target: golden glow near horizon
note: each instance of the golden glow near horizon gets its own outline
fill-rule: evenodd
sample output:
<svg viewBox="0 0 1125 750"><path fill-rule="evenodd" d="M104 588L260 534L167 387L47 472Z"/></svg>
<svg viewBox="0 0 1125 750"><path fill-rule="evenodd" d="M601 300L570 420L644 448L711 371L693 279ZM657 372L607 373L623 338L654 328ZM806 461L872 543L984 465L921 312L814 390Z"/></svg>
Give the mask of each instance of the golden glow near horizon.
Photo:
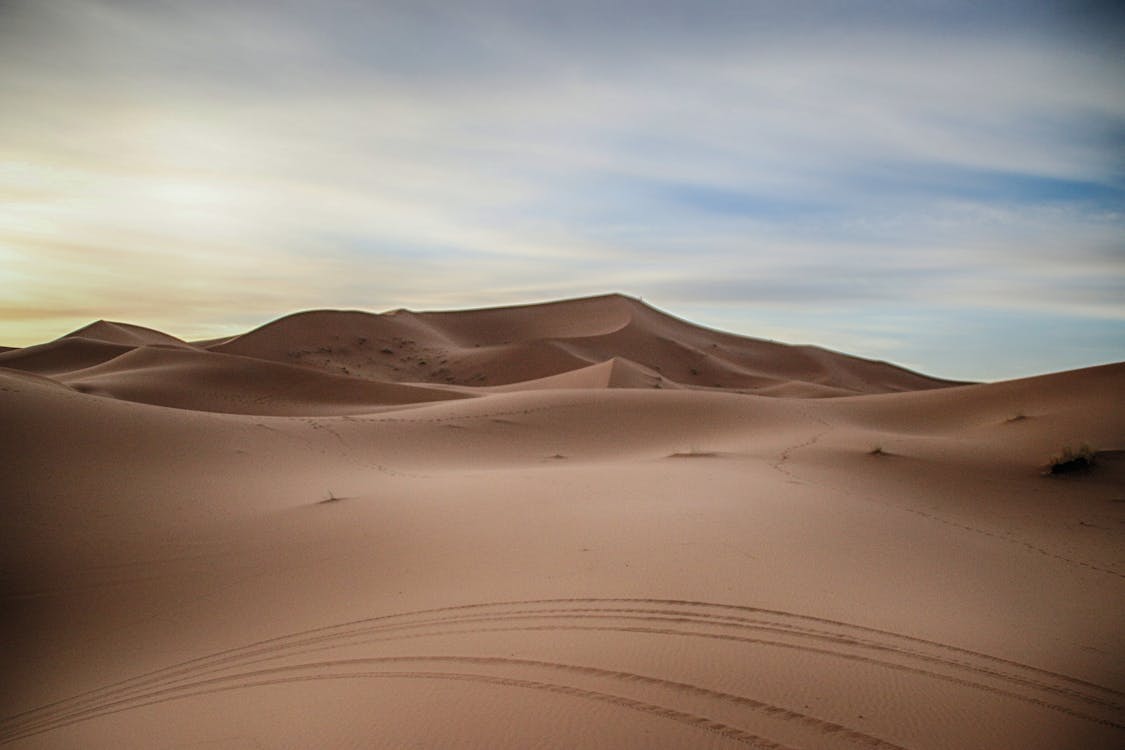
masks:
<svg viewBox="0 0 1125 750"><path fill-rule="evenodd" d="M484 3L424 11L417 3L326 4L281 10L255 1L233 7L208 0L173 6L94 0L0 5L0 346L37 344L101 318L135 322L188 338L233 333L292 311L316 307L450 309L624 291L686 317L754 335L795 339L903 362L950 376L986 378L1115 359L1125 350L1125 265L1122 65L1098 29L1023 13L1017 26L1003 11L964 6L925 17L906 13L893 23L863 10L841 15L825 2L822 20L735 3L685 4L698 22L685 29L671 6L653 9L642 29L622 9L558 8L566 23L544 21L546 10Z"/></svg>

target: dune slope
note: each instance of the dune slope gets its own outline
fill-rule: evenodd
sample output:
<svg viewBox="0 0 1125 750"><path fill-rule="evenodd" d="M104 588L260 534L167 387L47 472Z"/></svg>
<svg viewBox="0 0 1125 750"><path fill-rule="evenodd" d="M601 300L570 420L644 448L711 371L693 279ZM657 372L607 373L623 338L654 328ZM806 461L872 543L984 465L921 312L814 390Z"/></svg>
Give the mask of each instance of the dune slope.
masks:
<svg viewBox="0 0 1125 750"><path fill-rule="evenodd" d="M282 318L243 335L212 346L211 350L298 364L381 379L467 385L502 385L547 377L619 357L660 373L665 380L700 388L768 389L796 381L809 386L800 394L816 396L912 390L952 385L887 363L865 360L813 347L798 347L708 330L665 314L635 299L617 294L542 304L453 312L417 313L401 310L379 315L341 311L312 311Z"/></svg>
<svg viewBox="0 0 1125 750"><path fill-rule="evenodd" d="M4 696L0 711L0 746L13 748L252 747L863 748L1118 748L1125 742L1125 667L1119 642L1125 604L1125 363L998 383L950 386L885 365L696 329L622 297L465 314L304 313L206 348L156 341L73 341L5 353L25 368L0 364L0 444L5 452L5 513L0 517ZM479 371L485 382L426 382L402 360L405 350L444 355L453 381ZM1044 477L1051 454L1084 442L1097 452L1092 469ZM705 365L732 377L730 389L692 382ZM325 364L287 354L324 348Z"/></svg>
<svg viewBox="0 0 1125 750"><path fill-rule="evenodd" d="M436 401L467 397L460 393L430 388L346 377L283 364L223 354L142 345L104 363L59 375L56 380L82 392L149 404L196 410L255 415L314 415L360 413L380 406Z"/></svg>

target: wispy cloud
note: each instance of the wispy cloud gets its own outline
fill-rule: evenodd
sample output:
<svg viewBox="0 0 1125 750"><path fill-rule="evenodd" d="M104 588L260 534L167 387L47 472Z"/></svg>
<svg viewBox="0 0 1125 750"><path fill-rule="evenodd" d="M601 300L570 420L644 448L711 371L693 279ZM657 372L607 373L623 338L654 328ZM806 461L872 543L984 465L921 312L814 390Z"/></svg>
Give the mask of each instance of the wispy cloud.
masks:
<svg viewBox="0 0 1125 750"><path fill-rule="evenodd" d="M97 317L125 317L187 335L312 306L443 307L504 303L617 289L754 334L761 325L829 346L870 345L894 360L896 347L937 373L986 378L1027 359L1011 334L961 361L935 345L918 350L916 328L937 318L1007 315L1048 331L1032 314L1099 322L1101 349L1062 333L1051 347L1073 352L1045 366L1120 359L1121 337L1112 333L1125 317L1125 66L1120 59L1120 19L1041 4L836 4L402 2L300 4L59 0L0 5L0 275L9 290L2 343L30 343ZM897 330L878 325L888 315L913 321Z"/></svg>

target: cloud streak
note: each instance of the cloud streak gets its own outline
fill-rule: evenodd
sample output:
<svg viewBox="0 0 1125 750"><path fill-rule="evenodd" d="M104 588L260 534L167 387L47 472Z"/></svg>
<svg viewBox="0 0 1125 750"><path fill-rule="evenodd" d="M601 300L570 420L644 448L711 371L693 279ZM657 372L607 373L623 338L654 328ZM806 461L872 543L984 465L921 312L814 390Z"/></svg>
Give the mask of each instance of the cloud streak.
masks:
<svg viewBox="0 0 1125 750"><path fill-rule="evenodd" d="M1119 359L1122 341L1111 326L1125 318L1125 98L1117 19L1032 4L857 4L843 13L830 3L499 3L144 3L61 0L0 5L0 243L10 294L2 343L32 343L86 317L128 317L184 335L230 327L308 306L459 307L619 289L752 335L784 332L837 349L868 341L893 360L895 345L936 374L987 379L1028 360L1007 335L981 358L917 349L909 329L879 330L880 314L932 326L937 310L958 319L1004 314L1042 328L1030 313L1099 321L1101 347L1070 348L1064 331L1041 370ZM33 315L56 304L66 318Z"/></svg>

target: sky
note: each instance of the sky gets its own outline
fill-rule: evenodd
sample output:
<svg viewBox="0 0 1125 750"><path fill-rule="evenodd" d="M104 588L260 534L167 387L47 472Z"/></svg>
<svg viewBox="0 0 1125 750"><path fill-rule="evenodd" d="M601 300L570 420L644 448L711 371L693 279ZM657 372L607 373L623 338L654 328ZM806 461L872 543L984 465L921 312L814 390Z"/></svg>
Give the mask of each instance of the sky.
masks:
<svg viewBox="0 0 1125 750"><path fill-rule="evenodd" d="M622 291L690 321L751 336L827 347L956 379L995 380L1125 360L1125 15L1106 2L764 2L709 0L499 2L0 0L0 345L22 346L49 340L99 318L137 323L190 339L235 333L303 308L454 310Z"/></svg>

